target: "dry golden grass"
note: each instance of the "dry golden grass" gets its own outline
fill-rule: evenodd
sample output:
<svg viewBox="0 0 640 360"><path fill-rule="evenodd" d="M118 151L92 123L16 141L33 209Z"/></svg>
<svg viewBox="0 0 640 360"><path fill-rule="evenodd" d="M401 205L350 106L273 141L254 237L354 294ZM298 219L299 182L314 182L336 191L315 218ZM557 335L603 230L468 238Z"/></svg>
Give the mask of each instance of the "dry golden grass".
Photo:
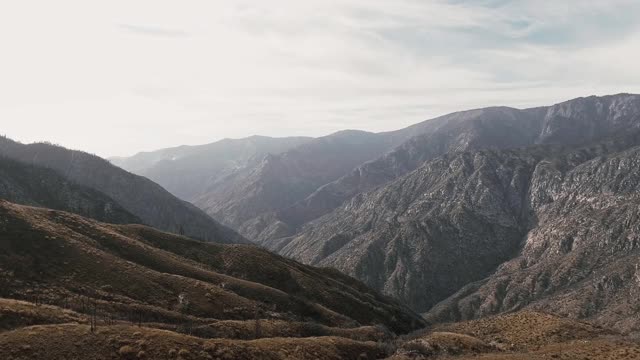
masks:
<svg viewBox="0 0 640 360"><path fill-rule="evenodd" d="M353 327L382 324L401 334L420 327L424 324L419 316L403 306L368 289L353 279L325 270L302 265L253 246L209 244L139 226L121 226L101 223L68 213L22 206L0 201L0 218L7 220L0 223L0 297L30 300L34 295L44 302L66 307L88 315L96 305L100 317L122 321L197 326L211 323L215 320L248 320L256 317L293 322L317 322L330 327ZM180 296L187 300L187 305L180 303Z"/></svg>
<svg viewBox="0 0 640 360"><path fill-rule="evenodd" d="M604 330L586 323L537 312L524 311L516 313L496 316L465 322L439 325L425 332L408 336L399 346L398 351L389 359L398 360L433 358L443 359L492 359L515 360L554 359L596 360L600 359L617 360L640 359L640 344L613 332Z"/></svg>
<svg viewBox="0 0 640 360"><path fill-rule="evenodd" d="M593 340L576 340L562 343L546 345L536 350L526 351L516 353L494 354L487 354L477 357L468 357L464 356L456 359L465 359L526 360L549 359L582 360L635 360L640 359L640 344L620 340L606 339L595 339Z"/></svg>
<svg viewBox="0 0 640 360"><path fill-rule="evenodd" d="M283 337L307 337L334 336L347 338L362 341L379 341L391 339L394 336L383 328L374 326L366 326L354 328L345 328L329 327L315 323L293 322L278 320L259 320L260 333L260 337L264 338ZM246 340L255 339L256 335L256 320L250 320L240 321L238 320L222 320L206 325L193 328L192 335L205 338L245 339Z"/></svg>
<svg viewBox="0 0 640 360"><path fill-rule="evenodd" d="M477 337L488 343L495 343L509 349L526 348L564 342L576 339L588 339L612 333L585 323L548 314L530 311L522 311L516 313L490 317L472 321L441 325L436 328L440 330L466 334Z"/></svg>
<svg viewBox="0 0 640 360"><path fill-rule="evenodd" d="M86 323L86 317L70 310L64 310L54 306L43 305L39 306L29 302L0 298L0 331L13 329L26 326L44 324L81 323Z"/></svg>

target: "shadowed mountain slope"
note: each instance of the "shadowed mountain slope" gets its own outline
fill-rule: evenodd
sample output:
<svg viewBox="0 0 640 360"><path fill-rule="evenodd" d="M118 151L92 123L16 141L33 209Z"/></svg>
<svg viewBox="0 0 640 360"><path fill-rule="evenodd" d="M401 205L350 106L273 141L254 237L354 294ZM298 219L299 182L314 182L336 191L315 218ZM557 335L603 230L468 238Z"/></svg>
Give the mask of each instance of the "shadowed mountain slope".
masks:
<svg viewBox="0 0 640 360"><path fill-rule="evenodd" d="M234 231L221 225L194 206L175 197L158 185L143 177L132 174L113 165L101 158L83 152L69 150L62 147L44 143L22 144L6 138L0 138L0 155L29 164L50 168L73 182L99 191L110 197L126 210L140 219L144 224L175 233L184 232L185 235L209 241L225 243L247 243L248 241Z"/></svg>
<svg viewBox="0 0 640 360"><path fill-rule="evenodd" d="M30 165L9 159L0 157L0 198L26 205L38 206L67 211L79 214L83 216L106 222L124 224L141 223L140 219L125 210L117 203L107 196L93 189L75 184L51 169Z"/></svg>

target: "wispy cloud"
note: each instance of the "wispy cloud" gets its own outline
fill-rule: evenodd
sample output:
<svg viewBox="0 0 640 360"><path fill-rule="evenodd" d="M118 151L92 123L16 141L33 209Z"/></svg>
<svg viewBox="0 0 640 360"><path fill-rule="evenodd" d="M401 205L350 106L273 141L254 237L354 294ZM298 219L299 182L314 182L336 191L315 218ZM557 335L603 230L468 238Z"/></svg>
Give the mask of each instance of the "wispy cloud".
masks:
<svg viewBox="0 0 640 360"><path fill-rule="evenodd" d="M125 24L119 24L118 27L126 31L138 34L151 36L176 38L183 37L188 37L190 33L180 30L163 28L159 27L154 27L137 25Z"/></svg>

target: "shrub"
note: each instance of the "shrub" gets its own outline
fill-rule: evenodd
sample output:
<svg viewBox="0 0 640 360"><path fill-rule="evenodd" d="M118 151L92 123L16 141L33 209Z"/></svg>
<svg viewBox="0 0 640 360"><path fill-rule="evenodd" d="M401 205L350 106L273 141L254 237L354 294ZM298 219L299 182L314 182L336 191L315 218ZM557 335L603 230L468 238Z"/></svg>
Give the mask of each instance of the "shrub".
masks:
<svg viewBox="0 0 640 360"><path fill-rule="evenodd" d="M121 357L125 359L134 359L138 353L132 346L126 345L120 348L118 352Z"/></svg>

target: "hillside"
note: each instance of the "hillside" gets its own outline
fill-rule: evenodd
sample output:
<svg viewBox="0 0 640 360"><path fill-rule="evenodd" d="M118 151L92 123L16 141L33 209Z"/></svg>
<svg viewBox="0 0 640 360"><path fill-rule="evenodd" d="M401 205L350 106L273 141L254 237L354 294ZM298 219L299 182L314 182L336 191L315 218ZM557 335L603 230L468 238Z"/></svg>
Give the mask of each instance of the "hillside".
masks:
<svg viewBox="0 0 640 360"><path fill-rule="evenodd" d="M416 135L379 158L360 165L335 181L325 184L303 200L279 212L275 217L293 229L298 229L303 225L330 212L355 195L372 190L414 170L427 161L450 152L476 150L489 148L506 149L542 144L579 144L617 133L623 129L631 129L640 127L640 95L621 94L612 96L579 98L551 106L521 110L504 107L494 107L454 113L418 124L413 131ZM275 237L263 236L258 241L271 240Z"/></svg>
<svg viewBox="0 0 640 360"><path fill-rule="evenodd" d="M44 207L76 213L83 216L106 222L124 224L141 223L140 219L128 212L108 196L90 188L78 185L72 182L50 169L39 167L0 157L0 198L21 204Z"/></svg>
<svg viewBox="0 0 640 360"><path fill-rule="evenodd" d="M587 323L566 319L540 312L524 311L472 321L446 324L405 337L400 341L397 352L387 359L394 360L422 359L426 358L453 359L533 360L542 359L567 359L574 360L597 359L619 360L626 359L640 359L640 344L632 338L622 336L618 333L597 327Z"/></svg>
<svg viewBox="0 0 640 360"><path fill-rule="evenodd" d="M138 225L117 225L96 222L73 214L46 209L26 207L2 201L0 210L0 297L57 305L87 315L95 308L101 319L116 321L137 321L147 326L176 330L187 325L190 329L215 323L221 320L283 320L289 322L312 322L331 327L353 328L363 325L384 325L396 332L403 333L422 326L422 318L386 297L380 296L360 283L333 270L317 269L294 262L249 245L222 245L200 242Z"/></svg>
<svg viewBox="0 0 640 360"><path fill-rule="evenodd" d="M96 190L111 198L127 211L140 219L144 224L175 233L181 233L196 238L214 242L227 243L247 243L248 241L234 231L221 225L194 206L177 198L158 185L147 179L127 172L96 156L45 143L22 144L0 136L0 155L12 159L28 164L49 168L76 184Z"/></svg>
<svg viewBox="0 0 640 360"><path fill-rule="evenodd" d="M196 205L215 218L251 239L259 238L263 232L274 232L273 227L288 226L270 221L271 212L290 206L303 199L322 185L338 178L357 165L381 155L392 146L387 137L377 134L359 131L345 131L306 142L301 145L280 154L268 154L254 165L240 169L213 185L194 201Z"/></svg>
<svg viewBox="0 0 640 360"><path fill-rule="evenodd" d="M310 264L333 267L362 280L372 287L403 300L419 311L425 311L460 290L454 297L435 308L428 316L433 322L465 319L538 305L566 316L593 319L598 323L627 331L640 329L634 304L636 264L638 260L637 222L638 162L640 158L640 135L636 131L626 135L580 147L548 145L512 150L486 150L446 154L431 161L404 177L374 191L357 196L334 212L310 224L298 236L271 243L280 253Z"/></svg>
<svg viewBox="0 0 640 360"><path fill-rule="evenodd" d="M30 318L35 325L23 324L4 332L0 327L0 354L6 355L8 359L42 359L46 360L79 359L238 359L242 360L265 359L371 359L407 360L412 359L517 359L526 360L559 358L574 360L594 359L629 360L640 358L640 345L636 340L590 324L556 317L545 313L527 311L467 322L446 324L397 337L372 332L366 333L367 329L334 329L344 333L360 331L357 339L336 335L330 332L304 337L263 337L240 340L232 337L204 337L125 323L100 324L92 331L88 319L77 313L56 307L0 299L1 319L11 318L18 314L23 318Z"/></svg>
<svg viewBox="0 0 640 360"><path fill-rule="evenodd" d="M554 162L546 162L539 165L530 186L531 205L536 214L535 225L525 238L523 247L518 256L500 266L496 272L486 279L466 286L453 296L431 310L428 316L433 320L449 320L473 318L526 307L537 309L551 309L559 315L593 320L599 324L629 332L640 330L639 308L636 300L640 294L640 221L640 198L638 194L640 187L640 146L624 151L604 154L574 167L570 165L577 157L567 157Z"/></svg>

